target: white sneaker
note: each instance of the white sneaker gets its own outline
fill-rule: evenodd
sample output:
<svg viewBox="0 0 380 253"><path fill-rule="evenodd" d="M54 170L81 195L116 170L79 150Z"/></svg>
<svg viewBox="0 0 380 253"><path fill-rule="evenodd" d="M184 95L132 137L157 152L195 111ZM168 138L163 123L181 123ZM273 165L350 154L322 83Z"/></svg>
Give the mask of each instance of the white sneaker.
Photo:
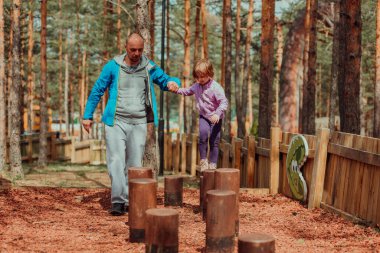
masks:
<svg viewBox="0 0 380 253"><path fill-rule="evenodd" d="M208 169L208 160L207 159L204 159L200 160L200 168L201 172L207 169Z"/></svg>
<svg viewBox="0 0 380 253"><path fill-rule="evenodd" d="M209 163L209 167L207 168L212 169L216 169L217 167L218 166L214 163Z"/></svg>

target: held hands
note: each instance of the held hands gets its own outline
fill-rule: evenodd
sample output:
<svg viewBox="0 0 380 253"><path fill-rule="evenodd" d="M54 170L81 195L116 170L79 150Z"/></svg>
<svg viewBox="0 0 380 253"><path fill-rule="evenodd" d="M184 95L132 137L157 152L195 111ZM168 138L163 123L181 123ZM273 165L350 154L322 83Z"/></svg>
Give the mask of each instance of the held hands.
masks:
<svg viewBox="0 0 380 253"><path fill-rule="evenodd" d="M167 85L168 90L175 93L176 92L177 92L179 88L177 83L172 81L169 81Z"/></svg>
<svg viewBox="0 0 380 253"><path fill-rule="evenodd" d="M84 120L83 119L82 124L83 128L87 131L88 134L93 123L93 121L88 119Z"/></svg>
<svg viewBox="0 0 380 253"><path fill-rule="evenodd" d="M219 116L215 114L211 116L210 120L212 124L217 124L218 123L220 118L219 117Z"/></svg>

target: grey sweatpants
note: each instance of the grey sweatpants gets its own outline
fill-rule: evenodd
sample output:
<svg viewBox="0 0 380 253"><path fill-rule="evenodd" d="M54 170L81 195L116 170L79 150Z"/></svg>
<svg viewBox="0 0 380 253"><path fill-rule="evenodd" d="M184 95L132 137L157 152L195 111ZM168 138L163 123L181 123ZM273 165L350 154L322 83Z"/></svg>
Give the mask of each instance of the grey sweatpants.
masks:
<svg viewBox="0 0 380 253"><path fill-rule="evenodd" d="M115 119L115 123L113 127L106 125L105 129L106 133L105 140L106 138L106 145L107 151L106 153L107 165L111 182L111 203L124 203L128 205L128 167L141 167L145 147L147 131L147 124L128 124Z"/></svg>

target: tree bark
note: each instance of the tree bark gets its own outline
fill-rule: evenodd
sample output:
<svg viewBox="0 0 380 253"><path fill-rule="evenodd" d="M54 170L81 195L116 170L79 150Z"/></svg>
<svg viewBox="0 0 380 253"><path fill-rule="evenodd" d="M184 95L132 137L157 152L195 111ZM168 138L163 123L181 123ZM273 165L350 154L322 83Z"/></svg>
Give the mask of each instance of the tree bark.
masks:
<svg viewBox="0 0 380 253"><path fill-rule="evenodd" d="M270 139L271 115L272 102L273 96L272 91L273 79L273 75L274 37L274 20L275 0L269 0L267 1L263 1L262 6L262 23L261 46L261 57L260 72L259 113L259 129L258 133L260 137L266 138Z"/></svg>
<svg viewBox="0 0 380 253"><path fill-rule="evenodd" d="M169 74L170 72L170 0L166 0L166 73ZM165 93L166 103L166 125L167 131L169 134L170 128L170 98L171 94L169 93Z"/></svg>
<svg viewBox="0 0 380 253"><path fill-rule="evenodd" d="M21 118L20 117L19 105L20 103L19 98L21 82L20 63L20 58L19 60L20 52L20 16L21 2L18 0L13 0L12 9L13 9L12 18L13 41L12 56L12 83L10 87L9 102L10 124L9 128L10 134L10 151L9 155L12 174L13 178L23 178L24 174L22 169L22 165L20 143L20 128L19 126Z"/></svg>
<svg viewBox="0 0 380 253"><path fill-rule="evenodd" d="M59 88L58 101L59 125L59 131L61 134L62 130L63 112L62 108L63 104L62 93L63 95L63 57L62 32L62 28L61 25L58 29L58 34L59 62L58 82ZM59 18L61 21L62 17L62 0L59 0Z"/></svg>
<svg viewBox="0 0 380 253"><path fill-rule="evenodd" d="M123 50L123 47L121 39L121 0L118 0L117 3L117 17L118 15L117 24L117 47L119 51L119 54L121 54Z"/></svg>
<svg viewBox="0 0 380 253"><path fill-rule="evenodd" d="M338 82L339 104L341 124L341 131L356 134L360 134L360 77L361 55L361 30L362 26L361 15L361 0L353 0L351 1L341 1L340 18L340 50L339 54L342 58L340 60L340 64Z"/></svg>
<svg viewBox="0 0 380 253"><path fill-rule="evenodd" d="M48 97L47 90L47 70L46 47L47 25L47 0L42 0L41 3L41 79L40 83L41 87L40 92L40 115L41 119L40 124L40 143L39 152L38 165L43 167L47 165L47 145L48 123L48 114L47 101Z"/></svg>
<svg viewBox="0 0 380 253"><path fill-rule="evenodd" d="M185 23L184 47L184 54L183 75L183 87L189 87L191 77L190 74L190 38L191 34L190 27L190 21L191 1L189 0L185 0L185 7L184 11ZM186 133L188 132L189 124L188 120L189 122L188 114L189 116L188 103L188 99L184 96L182 96L183 100L184 112L183 117L184 115L184 132Z"/></svg>
<svg viewBox="0 0 380 253"><path fill-rule="evenodd" d="M305 29L304 70L304 77L302 108L301 112L302 122L302 133L313 135L315 134L315 109L316 81L316 53L317 49L316 38L316 23L317 7L318 5L317 0L307 0L307 6L305 22Z"/></svg>
<svg viewBox="0 0 380 253"><path fill-rule="evenodd" d="M4 44L4 11L3 7L4 5L3 0L0 0L0 172L4 168L6 161L6 120L5 87L5 62L4 55L5 51Z"/></svg>
<svg viewBox="0 0 380 253"><path fill-rule="evenodd" d="M205 0L201 0L201 11L202 29L202 58L208 58L208 40L207 23L207 13L205 5Z"/></svg>
<svg viewBox="0 0 380 253"><path fill-rule="evenodd" d="M374 121L373 132L373 136L377 138L380 138L380 0L378 0L377 3L376 27L376 76L374 100Z"/></svg>
<svg viewBox="0 0 380 253"><path fill-rule="evenodd" d="M329 125L330 131L336 130L335 120L337 89L338 82L339 58L340 60L339 53L339 19L340 5L339 0L331 4L333 11L334 18L333 37L332 61L331 69L332 78L329 97L330 102L329 115Z"/></svg>
<svg viewBox="0 0 380 253"><path fill-rule="evenodd" d="M196 5L195 27L194 48L193 61L195 65L196 62L199 58L200 32L200 20L201 0L197 0ZM192 115L192 119L191 128L193 133L198 133L198 112L195 99L191 99Z"/></svg>
<svg viewBox="0 0 380 253"><path fill-rule="evenodd" d="M236 9L236 21L235 44L235 70L234 74L235 86L235 101L236 107L237 129L237 136L240 138L244 138L244 132L242 129L242 100L241 102L242 86L240 76L240 70L241 72L240 63L240 50L241 30L240 32L241 26L241 0L237 0Z"/></svg>
<svg viewBox="0 0 380 253"><path fill-rule="evenodd" d="M275 87L274 115L274 119L272 119L272 122L274 122L274 125L277 126L279 125L279 79L281 68L282 61L283 57L283 30L282 23L279 21L276 22L277 39L278 45L277 44L276 60L277 64L276 68Z"/></svg>
<svg viewBox="0 0 380 253"><path fill-rule="evenodd" d="M69 97L68 99L69 91L69 60L67 52L65 55L65 72L64 91L64 106L65 122L66 128L65 126L66 132L66 137L71 136L70 131L70 126L69 107Z"/></svg>
<svg viewBox="0 0 380 253"><path fill-rule="evenodd" d="M150 23L149 21L150 37L150 41L151 55L151 59L154 60L155 56L155 52L154 48L155 42L155 0L150 0L149 3L149 17Z"/></svg>
<svg viewBox="0 0 380 253"><path fill-rule="evenodd" d="M231 101L231 87L232 65L232 34L233 30L232 25L231 2L231 0L225 0L224 12L225 22L225 28L226 32L225 37L225 51L224 80L224 84L225 94L228 101ZM224 138L227 142L231 142L231 106L228 107L225 113L225 117L223 121L224 123L224 129L223 134Z"/></svg>

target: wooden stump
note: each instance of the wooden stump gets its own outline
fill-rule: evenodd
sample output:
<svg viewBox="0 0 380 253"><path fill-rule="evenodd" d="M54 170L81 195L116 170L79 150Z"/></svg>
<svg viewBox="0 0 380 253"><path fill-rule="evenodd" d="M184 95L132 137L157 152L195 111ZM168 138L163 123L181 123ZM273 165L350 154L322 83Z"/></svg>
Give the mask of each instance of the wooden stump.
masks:
<svg viewBox="0 0 380 253"><path fill-rule="evenodd" d="M238 244L238 253L274 253L275 251L275 241L274 237L266 234L259 233L256 233L252 234L248 234L240 236L239 235Z"/></svg>
<svg viewBox="0 0 380 253"><path fill-rule="evenodd" d="M206 219L207 209L207 191L216 189L215 188L215 170L206 170L202 172L203 177L202 186L200 189L203 203L202 204L202 215L204 221Z"/></svg>
<svg viewBox="0 0 380 253"><path fill-rule="evenodd" d="M133 180L131 179L144 178L153 178L153 169L150 167L130 167L128 170L128 181Z"/></svg>
<svg viewBox="0 0 380 253"><path fill-rule="evenodd" d="M151 208L155 208L157 204L157 184L156 180L152 179L144 178L139 179L134 179L130 180L129 187L130 190L129 195L129 214L128 221L130 229L130 234L129 238L130 242L144 242L145 236L145 211Z"/></svg>
<svg viewBox="0 0 380 253"><path fill-rule="evenodd" d="M183 196L183 177L179 176L168 176L164 178L164 205L167 206L181 206L182 208Z"/></svg>
<svg viewBox="0 0 380 253"><path fill-rule="evenodd" d="M206 233L206 253L217 252L234 252L235 223L236 205L236 194L234 191L218 190L211 190L207 192L207 202Z"/></svg>
<svg viewBox="0 0 380 253"><path fill-rule="evenodd" d="M145 242L146 248L145 253L156 253L160 252L171 253L178 253L179 243L178 237L179 217L178 212L175 210L167 208L154 208L146 211L146 224L145 228L146 238Z"/></svg>

